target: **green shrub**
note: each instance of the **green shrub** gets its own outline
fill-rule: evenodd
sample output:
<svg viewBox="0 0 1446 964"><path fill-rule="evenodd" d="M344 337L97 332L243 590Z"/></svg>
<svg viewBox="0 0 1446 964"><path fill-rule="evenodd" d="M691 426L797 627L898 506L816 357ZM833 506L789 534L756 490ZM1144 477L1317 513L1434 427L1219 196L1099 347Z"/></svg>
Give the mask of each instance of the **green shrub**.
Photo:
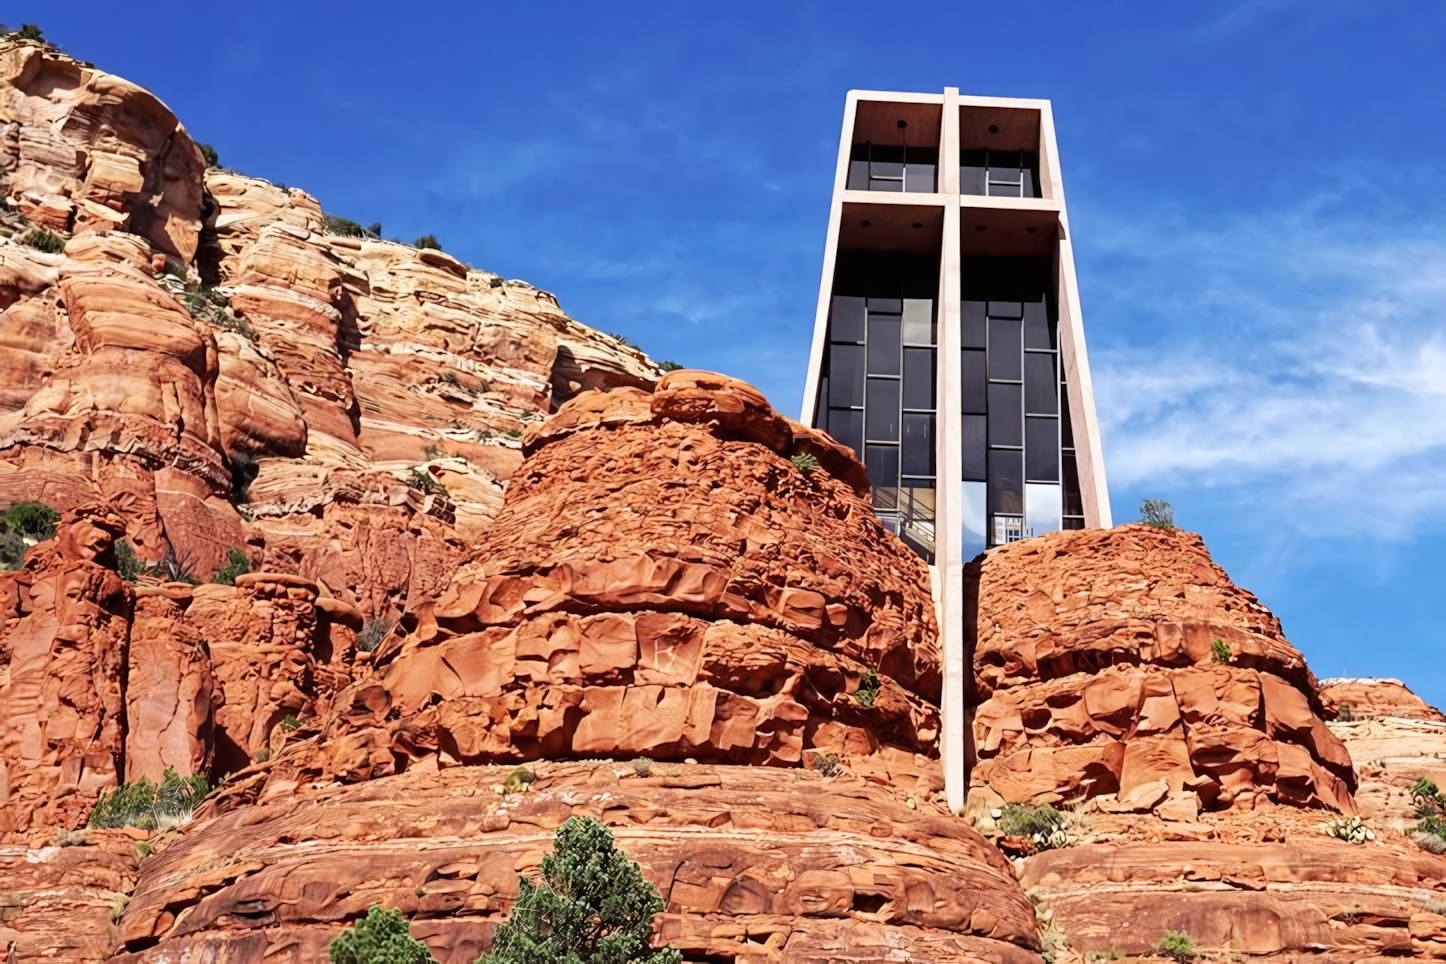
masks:
<svg viewBox="0 0 1446 964"><path fill-rule="evenodd" d="M43 32L39 26L35 24L23 24L12 36L17 38L44 42Z"/></svg>
<svg viewBox="0 0 1446 964"><path fill-rule="evenodd" d="M853 694L854 699L859 705L872 708L882 687L879 675L874 669L867 669L863 675L857 688Z"/></svg>
<svg viewBox="0 0 1446 964"><path fill-rule="evenodd" d="M207 168L215 168L219 166L219 156L214 147L208 144L200 143L196 145L202 156Z"/></svg>
<svg viewBox="0 0 1446 964"><path fill-rule="evenodd" d="M1355 816L1336 816L1319 825L1319 829L1326 835L1353 844L1360 845L1375 839L1375 834Z"/></svg>
<svg viewBox="0 0 1446 964"><path fill-rule="evenodd" d="M597 819L572 817L556 831L553 851L544 857L537 879L519 878L519 893L507 920L496 932L491 950L477 964L680 964L682 957L677 949L651 947L652 920L666 905L642 875L640 867L615 847L611 831Z"/></svg>
<svg viewBox="0 0 1446 964"><path fill-rule="evenodd" d="M1075 841L1067 834L1067 819L1065 815L1048 804L1034 806L1017 803L1007 803L996 812L995 821L1000 830L1009 837L1028 839L1036 850L1056 849L1067 846Z"/></svg>
<svg viewBox="0 0 1446 964"><path fill-rule="evenodd" d="M363 629L357 634L356 646L360 652L374 652L392 632L396 625L395 620L384 617L374 617L364 621Z"/></svg>
<svg viewBox="0 0 1446 964"><path fill-rule="evenodd" d="M410 488L430 495L446 495L448 490L426 469L419 467L410 472L405 481Z"/></svg>
<svg viewBox="0 0 1446 964"><path fill-rule="evenodd" d="M165 558L159 563L149 569L147 573L168 582L184 582L193 586L200 585L200 580L193 575L179 560L173 546L168 548Z"/></svg>
<svg viewBox="0 0 1446 964"><path fill-rule="evenodd" d="M1178 962L1187 962L1193 960L1196 955L1196 949L1193 941L1185 932L1166 931L1165 935L1156 945L1157 952Z"/></svg>
<svg viewBox="0 0 1446 964"><path fill-rule="evenodd" d="M218 584L234 586L237 577L249 572L249 564L245 555L238 548L230 548L228 552L228 560L226 565L216 571L211 582Z"/></svg>
<svg viewBox="0 0 1446 964"><path fill-rule="evenodd" d="M41 542L55 537L55 523L60 517L60 513L42 503L33 501L13 502L0 518L8 529Z"/></svg>
<svg viewBox="0 0 1446 964"><path fill-rule="evenodd" d="M1161 500L1145 499L1141 505L1141 522L1146 525L1160 529L1170 531L1176 528L1173 522L1173 509L1170 503Z"/></svg>
<svg viewBox="0 0 1446 964"><path fill-rule="evenodd" d="M635 772L638 777L645 778L649 776L653 762L651 758L644 756L640 756L633 761L633 767Z"/></svg>
<svg viewBox="0 0 1446 964"><path fill-rule="evenodd" d="M126 581L133 582L146 571L146 566L136 555L133 548L125 539L117 541L114 545L114 552L117 564L117 573Z"/></svg>
<svg viewBox="0 0 1446 964"><path fill-rule="evenodd" d="M408 923L398 909L371 905L366 916L342 932L329 946L329 954L332 964L425 964L434 960L427 945L414 939L410 935Z"/></svg>
<svg viewBox="0 0 1446 964"><path fill-rule="evenodd" d="M294 714L287 714L279 723L280 728L287 731L293 731L300 728L301 723Z"/></svg>
<svg viewBox="0 0 1446 964"><path fill-rule="evenodd" d="M536 781L536 773L524 766L518 766L511 772L502 785L502 794L524 793L529 785Z"/></svg>
<svg viewBox="0 0 1446 964"><path fill-rule="evenodd" d="M624 335L613 333L608 336L612 338L621 346L626 347L636 347L633 342Z"/></svg>
<svg viewBox="0 0 1446 964"><path fill-rule="evenodd" d="M669 372L683 369L684 366L672 360L664 360L657 365L663 372Z"/></svg>
<svg viewBox="0 0 1446 964"><path fill-rule="evenodd" d="M829 752L816 752L813 761L815 771L826 777L834 777L844 772L845 767L836 754Z"/></svg>
<svg viewBox="0 0 1446 964"><path fill-rule="evenodd" d="M429 234L418 237L413 246L419 249L443 250L435 235Z"/></svg>
<svg viewBox="0 0 1446 964"><path fill-rule="evenodd" d="M1446 852L1446 797L1432 780L1423 777L1414 782L1408 790L1413 804L1413 814L1419 822L1407 835L1423 849L1436 854Z"/></svg>
<svg viewBox="0 0 1446 964"><path fill-rule="evenodd" d="M29 231L19 239L21 243L46 253L55 254L62 253L67 241L59 235L45 228L36 228Z"/></svg>
<svg viewBox="0 0 1446 964"><path fill-rule="evenodd" d="M1211 645L1212 657L1213 661L1218 663L1227 664L1232 661L1233 656L1229 646L1222 640L1217 638L1212 641Z"/></svg>
<svg viewBox="0 0 1446 964"><path fill-rule="evenodd" d="M204 773L181 778L173 768L168 767L159 786L143 777L134 783L123 784L108 794L103 791L88 818L87 827L114 828L133 826L142 829L164 829L185 822L210 789Z"/></svg>
<svg viewBox="0 0 1446 964"><path fill-rule="evenodd" d="M796 469L805 475L811 475L819 466L819 461L817 457L811 453L801 452L793 455L790 460Z"/></svg>
<svg viewBox="0 0 1446 964"><path fill-rule="evenodd" d="M325 233L333 235L349 237L364 237L366 233L359 223L346 218L330 214L323 215Z"/></svg>

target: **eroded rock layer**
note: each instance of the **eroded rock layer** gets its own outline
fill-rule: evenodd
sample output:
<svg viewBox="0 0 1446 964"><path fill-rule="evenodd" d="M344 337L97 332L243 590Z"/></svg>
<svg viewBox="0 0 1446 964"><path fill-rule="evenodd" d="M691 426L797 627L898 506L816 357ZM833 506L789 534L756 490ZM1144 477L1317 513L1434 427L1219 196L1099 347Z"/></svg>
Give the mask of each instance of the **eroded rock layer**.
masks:
<svg viewBox="0 0 1446 964"><path fill-rule="evenodd" d="M1043 801L1110 795L1127 808L1149 810L1169 797L1178 806L1199 809L1245 809L1276 802L1323 806L1351 813L1355 780L1349 755L1324 723L1313 677L1300 653L1285 640L1277 619L1249 593L1233 585L1195 534L1129 524L1115 529L1056 533L990 551L971 567L970 586L978 593L973 660L978 703L974 715L975 766L972 778L976 798Z"/></svg>

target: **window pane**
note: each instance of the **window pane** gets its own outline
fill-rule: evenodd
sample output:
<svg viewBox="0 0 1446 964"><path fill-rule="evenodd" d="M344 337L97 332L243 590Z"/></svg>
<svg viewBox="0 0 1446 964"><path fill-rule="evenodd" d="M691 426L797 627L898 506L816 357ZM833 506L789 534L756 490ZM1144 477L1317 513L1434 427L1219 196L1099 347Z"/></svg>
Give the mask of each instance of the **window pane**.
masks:
<svg viewBox="0 0 1446 964"><path fill-rule="evenodd" d="M902 192L903 188L903 184L902 180L892 179L882 179L875 177L870 179L869 188L872 191Z"/></svg>
<svg viewBox="0 0 1446 964"><path fill-rule="evenodd" d="M1026 348L1039 349L1054 349L1054 327L1048 320L1045 302L1040 301L1023 303L1024 343Z"/></svg>
<svg viewBox="0 0 1446 964"><path fill-rule="evenodd" d="M986 348L986 303L981 301L965 301L961 304L962 348Z"/></svg>
<svg viewBox="0 0 1446 964"><path fill-rule="evenodd" d="M1025 410L1027 414L1050 415L1057 415L1057 381L1055 375L1055 358L1054 354L1026 353L1024 357L1025 373Z"/></svg>
<svg viewBox="0 0 1446 964"><path fill-rule="evenodd" d="M1057 418L1036 418L1026 418L1026 478L1031 481L1052 482L1059 482L1059 453L1057 433Z"/></svg>
<svg viewBox="0 0 1446 964"><path fill-rule="evenodd" d="M863 402L864 350L862 346L834 344L830 346L830 366L829 405L835 407L861 406Z"/></svg>
<svg viewBox="0 0 1446 964"><path fill-rule="evenodd" d="M1013 319L1002 319L990 317L989 322L989 333L988 366L990 379L1022 380L1021 321Z"/></svg>
<svg viewBox="0 0 1446 964"><path fill-rule="evenodd" d="M1013 177L1016 181L1020 164L1020 152L1010 151L990 150L988 157L991 179L996 180L1009 180L1008 176L1012 171Z"/></svg>
<svg viewBox="0 0 1446 964"><path fill-rule="evenodd" d="M1039 484L1026 482L1026 527L1032 530L1032 535L1037 536L1050 532L1058 531L1062 528L1060 488L1058 484Z"/></svg>
<svg viewBox="0 0 1446 964"><path fill-rule="evenodd" d="M1038 170L1038 156L1036 152L1024 152L1021 159L1023 183L1023 196L1030 197L1040 197Z"/></svg>
<svg viewBox="0 0 1446 964"><path fill-rule="evenodd" d="M933 147L908 147L906 151L905 162L910 165L936 165L938 158L938 149Z"/></svg>
<svg viewBox="0 0 1446 964"><path fill-rule="evenodd" d="M868 370L869 375L900 375L900 334L901 324L899 315L881 315L870 312L868 319L868 344L867 348Z"/></svg>
<svg viewBox="0 0 1446 964"><path fill-rule="evenodd" d="M896 297L869 297L867 301L868 310L872 312L899 315L903 310L903 300ZM876 287L883 286L878 284L879 279L874 279ZM897 288L896 284L889 287Z"/></svg>
<svg viewBox="0 0 1446 964"><path fill-rule="evenodd" d="M1075 448L1072 430L1072 424L1069 412L1068 396L1065 385L1061 385L1061 396L1063 411L1063 415L1061 431L1061 444L1063 448Z"/></svg>
<svg viewBox="0 0 1446 964"><path fill-rule="evenodd" d="M1017 197L1021 196L1020 191L1020 185L1013 183L1002 183L991 181L988 186L988 195L992 196Z"/></svg>
<svg viewBox="0 0 1446 964"><path fill-rule="evenodd" d="M901 178L903 174L904 150L902 146L895 146L873 145L871 150L870 163L870 173L872 177L888 177Z"/></svg>
<svg viewBox="0 0 1446 964"><path fill-rule="evenodd" d="M904 299L903 304L903 339L906 344L919 344L930 345L935 344L935 325L932 300L918 299Z"/></svg>
<svg viewBox="0 0 1446 964"><path fill-rule="evenodd" d="M828 413L828 422L827 431L836 441L851 448L857 457L863 452L862 437L863 411L858 409L830 409Z"/></svg>
<svg viewBox="0 0 1446 964"><path fill-rule="evenodd" d="M1021 406L1021 386L1014 384L1001 384L993 383L988 386L988 408L989 442L991 446L997 445L1020 446L1024 443Z"/></svg>
<svg viewBox="0 0 1446 964"><path fill-rule="evenodd" d="M871 441L899 441L899 381L895 379L869 379L867 386L866 421L866 438Z"/></svg>
<svg viewBox="0 0 1446 964"><path fill-rule="evenodd" d="M919 164L910 162L905 169L905 191L913 193L933 193L935 189L935 168L933 164Z"/></svg>
<svg viewBox="0 0 1446 964"><path fill-rule="evenodd" d="M985 367L985 351L966 350L962 352L961 377L962 413L967 414L983 415L987 412L986 395L987 381Z"/></svg>
<svg viewBox="0 0 1446 964"><path fill-rule="evenodd" d="M899 450L897 446L868 445L866 449L866 463L869 473L871 484L876 491L876 504L878 504L877 496L885 495L892 501L894 493L879 493L879 489L892 490L898 487Z"/></svg>
<svg viewBox="0 0 1446 964"><path fill-rule="evenodd" d="M842 296L834 296L832 302L830 337L832 341L853 342L862 342L864 338L865 302L863 298Z"/></svg>
<svg viewBox="0 0 1446 964"><path fill-rule="evenodd" d="M1023 302L992 300L987 303L988 313L991 318L1023 318Z"/></svg>
<svg viewBox="0 0 1446 964"><path fill-rule="evenodd" d="M962 448L963 480L983 482L986 478L986 454L987 450L986 417L982 415L964 415L960 419Z"/></svg>
<svg viewBox="0 0 1446 964"><path fill-rule="evenodd" d="M982 553L986 547L985 527L986 511L985 484L981 481L965 482L962 486L962 558L967 561Z"/></svg>
<svg viewBox="0 0 1446 964"><path fill-rule="evenodd" d="M868 190L868 172L869 166L867 160L850 160L848 178L846 187L850 190Z"/></svg>
<svg viewBox="0 0 1446 964"><path fill-rule="evenodd" d="M990 514L1023 514L1022 452L1005 450L990 450L988 454L988 509Z"/></svg>
<svg viewBox="0 0 1446 964"><path fill-rule="evenodd" d="M933 476L935 472L935 448L933 436L934 416L922 414L905 414L903 418L902 473L906 475Z"/></svg>
<svg viewBox="0 0 1446 964"><path fill-rule="evenodd" d="M1025 170L1021 172L1021 197L1038 197L1040 193L1036 190L1035 179L1032 171Z"/></svg>
<svg viewBox="0 0 1446 964"><path fill-rule="evenodd" d="M935 353L934 349L906 348L904 352L903 405L904 409L935 409Z"/></svg>
<svg viewBox="0 0 1446 964"><path fill-rule="evenodd" d="M960 194L965 195L985 195L987 187L987 170L981 166L960 166Z"/></svg>
<svg viewBox="0 0 1446 964"><path fill-rule="evenodd" d="M1083 508L1076 456L1072 453L1064 453L1062 460L1063 476L1063 502L1064 514L1068 516L1078 516L1083 515Z"/></svg>

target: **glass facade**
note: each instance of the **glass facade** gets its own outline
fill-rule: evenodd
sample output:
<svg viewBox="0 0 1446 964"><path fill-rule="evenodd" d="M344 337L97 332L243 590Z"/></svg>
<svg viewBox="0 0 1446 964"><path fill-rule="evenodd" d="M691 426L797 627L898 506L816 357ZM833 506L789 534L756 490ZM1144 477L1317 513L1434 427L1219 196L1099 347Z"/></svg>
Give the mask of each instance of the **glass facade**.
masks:
<svg viewBox="0 0 1446 964"><path fill-rule="evenodd" d="M936 460L937 337L937 256L922 257L863 251L840 251L830 310L827 347L819 384L815 423L860 455L870 474L875 509L883 522L928 559L933 557Z"/></svg>
<svg viewBox="0 0 1446 964"><path fill-rule="evenodd" d="M936 190L937 148L864 143L852 145L847 186L849 190L887 191L917 193L932 193Z"/></svg>
<svg viewBox="0 0 1446 964"><path fill-rule="evenodd" d="M984 483L985 536L990 546L1073 526L1071 517L1080 504L1078 478L1068 426L1067 405L1059 362L1057 315L1053 299L1052 266L1048 259L971 257L963 259L961 319L961 396L960 429L964 483Z"/></svg>
<svg viewBox="0 0 1446 964"><path fill-rule="evenodd" d="M968 195L1019 197L1039 197L1038 153L1025 151L1004 151L980 149L960 151L960 193Z"/></svg>

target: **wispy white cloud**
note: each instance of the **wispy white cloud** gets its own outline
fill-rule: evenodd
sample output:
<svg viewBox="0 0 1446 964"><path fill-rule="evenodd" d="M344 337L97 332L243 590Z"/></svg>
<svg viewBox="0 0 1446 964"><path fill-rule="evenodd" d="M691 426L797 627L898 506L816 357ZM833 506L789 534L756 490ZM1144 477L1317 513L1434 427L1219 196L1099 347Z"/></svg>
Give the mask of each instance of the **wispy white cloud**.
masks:
<svg viewBox="0 0 1446 964"><path fill-rule="evenodd" d="M1446 253L1446 232L1320 213L1331 205L1318 199L1291 210L1261 213L1220 224L1153 223L1149 230L1109 224L1096 253L1106 264L1104 294L1093 315L1109 319L1115 336L1093 359L1112 485L1116 488L1208 489L1262 511L1262 518L1316 535L1371 532L1394 538L1446 520Z"/></svg>

